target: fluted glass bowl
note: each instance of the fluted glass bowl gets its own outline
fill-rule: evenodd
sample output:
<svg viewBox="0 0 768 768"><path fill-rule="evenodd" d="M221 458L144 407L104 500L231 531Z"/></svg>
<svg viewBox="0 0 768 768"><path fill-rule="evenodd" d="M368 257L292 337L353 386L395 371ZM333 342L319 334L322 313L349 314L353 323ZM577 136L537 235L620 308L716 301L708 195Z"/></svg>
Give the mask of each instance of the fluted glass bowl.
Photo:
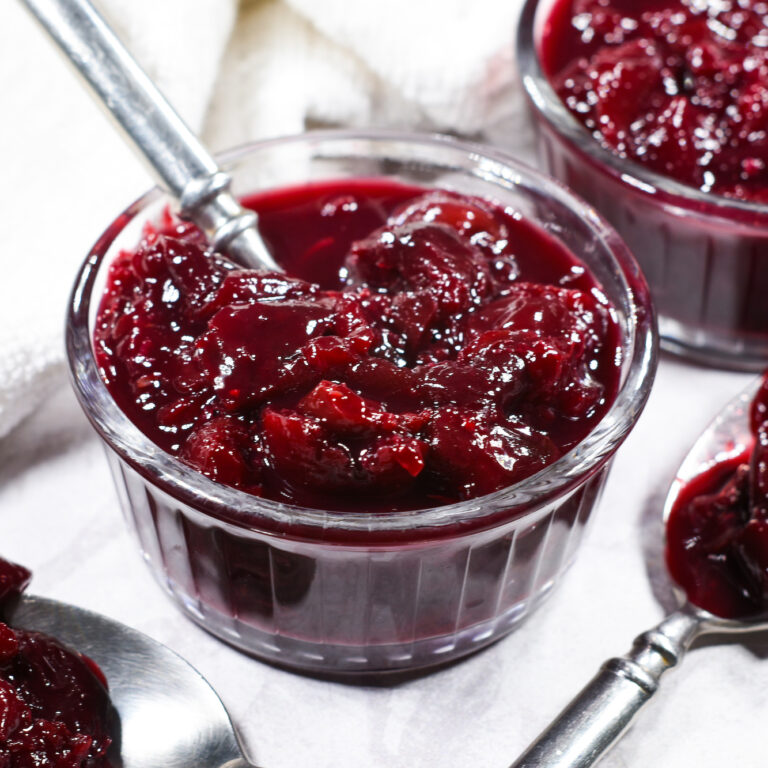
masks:
<svg viewBox="0 0 768 768"><path fill-rule="evenodd" d="M543 71L539 54L543 28L556 0L527 0L521 15L517 41L517 63L537 131L539 159L544 169L596 207L622 236L644 271L658 312L662 347L695 361L720 367L760 371L768 362L768 206L735 200L704 192L654 172L603 147L563 104Z"/></svg>
<svg viewBox="0 0 768 768"><path fill-rule="evenodd" d="M582 443L549 467L513 486L470 501L421 510L378 514L301 508L257 497L213 482L154 445L117 407L99 376L92 345L93 324L109 263L120 250L137 246L144 223L158 220L170 201L155 188L140 198L109 226L84 262L73 291L67 330L67 347L73 383L81 405L104 442L124 514L154 575L188 616L219 637L250 653L292 668L332 674L378 672L425 667L459 657L497 639L529 615L560 578L573 559L606 476L611 457L634 424L646 400L655 368L655 325L646 285L634 260L613 230L561 185L488 150L437 137L331 132L260 142L225 154L220 161L232 174L237 195L309 181L349 177L386 178L429 188L447 188L512 206L560 240L590 268L616 309L622 335L621 387L611 409Z"/></svg>

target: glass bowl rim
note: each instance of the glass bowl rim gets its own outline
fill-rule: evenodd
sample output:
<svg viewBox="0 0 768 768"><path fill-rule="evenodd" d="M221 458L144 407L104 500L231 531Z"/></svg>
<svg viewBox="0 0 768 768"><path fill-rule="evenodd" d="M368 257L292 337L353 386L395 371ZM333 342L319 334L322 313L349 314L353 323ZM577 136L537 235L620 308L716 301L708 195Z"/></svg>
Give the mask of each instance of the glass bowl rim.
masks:
<svg viewBox="0 0 768 768"><path fill-rule="evenodd" d="M353 512L308 508L255 496L214 481L157 447L117 406L100 377L93 352L90 327L90 299L99 268L114 239L137 214L163 194L158 187L151 188L118 215L92 247L78 273L69 301L66 330L66 344L70 378L81 406L103 441L146 480L204 514L238 526L260 530L259 521L292 528L298 526L321 532L330 529L364 532L379 532L437 528L460 523L481 524L504 512L504 522L523 516L532 503L531 515L546 503L590 477L607 462L634 425L646 403L655 374L658 352L656 319L647 284L632 254L612 227L563 184L497 150L441 135L387 131L323 130L251 142L219 154L217 158L224 166L245 156L290 144L364 141L448 149L475 160L485 160L513 172L513 186L524 191L523 178L581 215L602 243L623 280L628 304L629 337L623 339L628 348L625 377L609 410L582 441L554 463L515 484L486 495L442 506L394 512ZM89 377L96 391L86 391L85 379ZM171 471L164 474L158 463Z"/></svg>
<svg viewBox="0 0 768 768"><path fill-rule="evenodd" d="M709 217L713 215L745 224L763 227L768 226L768 204L753 201L741 200L703 191L648 168L637 162L622 157L604 146L590 134L586 127L575 118L556 93L543 69L536 44L535 31L536 13L543 0L525 0L519 19L515 47L519 76L529 100L536 112L571 148L586 156L620 183L648 197L657 199L660 205L690 208L693 203L695 208L685 213ZM764 218L763 222L754 220Z"/></svg>

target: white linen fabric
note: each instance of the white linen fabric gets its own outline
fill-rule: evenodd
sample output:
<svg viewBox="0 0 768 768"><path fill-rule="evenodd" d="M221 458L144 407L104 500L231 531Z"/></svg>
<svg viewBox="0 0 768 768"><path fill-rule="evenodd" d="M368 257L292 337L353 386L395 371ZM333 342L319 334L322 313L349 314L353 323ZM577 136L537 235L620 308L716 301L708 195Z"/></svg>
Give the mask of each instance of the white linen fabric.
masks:
<svg viewBox="0 0 768 768"><path fill-rule="evenodd" d="M149 186L150 176L103 116L39 27L17 2L0 3L0 91L3 95L0 128L0 192L2 268L0 283L0 435L5 434L58 386L65 386L63 359L63 329L67 297L79 264L92 243L115 215ZM148 71L173 100L182 115L197 129L202 123L221 56L231 33L236 9L234 1L198 0L191 4L180 0L104 0L100 7Z"/></svg>
<svg viewBox="0 0 768 768"><path fill-rule="evenodd" d="M125 43L194 130L201 132L211 148L220 149L260 138L298 132L311 125L378 126L444 131L490 137L518 119L519 91L514 80L511 43L520 0L429 0L350 3L346 0L269 0L245 2L238 8L236 0L101 0L98 5ZM4 95L4 118L0 123L0 148L2 152L3 276L0 285L0 436L7 433L64 381L62 330L67 296L78 265L106 223L151 183L147 172L104 119L48 41L18 3L4 2L0 7L0 86Z"/></svg>

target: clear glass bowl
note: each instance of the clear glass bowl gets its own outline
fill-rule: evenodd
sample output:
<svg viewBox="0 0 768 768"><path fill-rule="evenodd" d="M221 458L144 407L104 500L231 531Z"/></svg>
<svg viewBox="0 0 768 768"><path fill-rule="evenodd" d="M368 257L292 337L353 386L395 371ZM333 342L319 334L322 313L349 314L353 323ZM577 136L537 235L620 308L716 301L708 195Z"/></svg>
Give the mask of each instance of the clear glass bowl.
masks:
<svg viewBox="0 0 768 768"><path fill-rule="evenodd" d="M631 249L643 269L657 308L663 348L709 365L746 370L763 370L768 360L768 206L733 200L701 191L654 172L637 163L622 158L602 146L566 108L544 74L538 54L543 29L555 0L527 0L521 15L517 43L517 62L537 130L539 159L545 169L591 203L613 225Z"/></svg>
<svg viewBox="0 0 768 768"><path fill-rule="evenodd" d="M237 195L314 180L350 177L384 177L430 188L440 187L486 197L513 207L557 237L591 269L615 307L622 332L623 362L620 390L611 409L581 444L554 464L518 484L474 500L436 508L386 514L321 511L265 500L213 482L159 449L131 423L113 401L99 375L92 348L92 328L108 264L121 249L136 247L145 222L157 220L170 201L155 188L134 203L107 229L85 261L73 291L67 330L67 346L73 381L80 403L104 442L124 513L155 576L190 617L214 634L245 651L292 668L332 674L414 669L448 661L491 643L525 618L554 586L573 559L606 476L610 459L637 419L650 391L656 360L655 324L647 288L637 265L616 233L561 185L488 150L436 137L330 132L262 142L231 152L220 159L232 174Z"/></svg>

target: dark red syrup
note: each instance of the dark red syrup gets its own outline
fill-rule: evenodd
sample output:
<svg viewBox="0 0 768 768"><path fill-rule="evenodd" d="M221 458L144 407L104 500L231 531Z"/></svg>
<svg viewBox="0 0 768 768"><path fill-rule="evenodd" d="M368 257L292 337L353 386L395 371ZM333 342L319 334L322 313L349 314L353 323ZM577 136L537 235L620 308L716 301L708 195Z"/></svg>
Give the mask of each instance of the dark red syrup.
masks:
<svg viewBox="0 0 768 768"><path fill-rule="evenodd" d="M0 767L5 768L108 768L111 764L106 755L112 740L116 717L110 701L104 676L92 660L65 646L54 638L41 633L15 629L0 621ZM13 599L19 596L30 580L30 573L22 567L0 559L0 615Z"/></svg>
<svg viewBox="0 0 768 768"><path fill-rule="evenodd" d="M762 0L735 2L677 0L558 0L547 18L542 38L541 59L546 73L565 105L598 141L625 157L700 190L746 200L768 203L768 26L768 4Z"/></svg>
<svg viewBox="0 0 768 768"><path fill-rule="evenodd" d="M347 180L311 184L252 196L244 202L258 212L260 229L286 274L254 272L237 267L222 256L207 254L204 239L194 227L171 220L147 231L137 250L121 253L112 264L93 335L102 377L120 408L155 444L215 480L259 496L314 508L365 511L417 509L459 501L505 488L550 464L579 443L605 414L617 391L621 367L620 334L616 316L590 272L556 240L515 212L481 199L376 180Z"/></svg>
<svg viewBox="0 0 768 768"><path fill-rule="evenodd" d="M716 464L689 483L680 493L667 523L667 563L671 575L682 586L691 602L717 615L730 618L745 617L768 610L768 374L751 407L751 427L755 440L753 445L741 455Z"/></svg>

